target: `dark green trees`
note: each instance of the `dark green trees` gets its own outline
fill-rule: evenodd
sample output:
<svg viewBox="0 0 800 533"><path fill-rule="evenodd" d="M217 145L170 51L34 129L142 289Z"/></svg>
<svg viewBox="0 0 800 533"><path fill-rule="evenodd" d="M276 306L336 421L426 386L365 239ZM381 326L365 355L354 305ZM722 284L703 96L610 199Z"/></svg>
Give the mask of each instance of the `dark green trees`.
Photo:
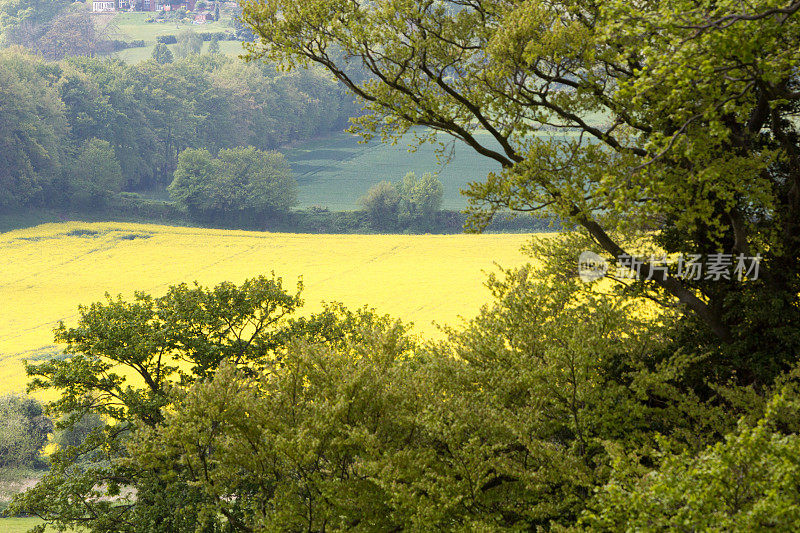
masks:
<svg viewBox="0 0 800 533"><path fill-rule="evenodd" d="M42 404L35 400L14 395L0 396L0 469L41 466L40 454L48 439L48 435L53 429L53 425L50 419L44 413Z"/></svg>
<svg viewBox="0 0 800 533"><path fill-rule="evenodd" d="M374 227L378 229L390 229L405 228L417 231L424 230L435 225L437 216L442 207L443 187L442 183L432 173L426 173L419 177L412 172L408 172L397 186L389 181L383 181L370 188L364 196L359 199L359 203L369 216Z"/></svg>
<svg viewBox="0 0 800 533"><path fill-rule="evenodd" d="M220 220L230 217L262 217L286 212L297 203L297 186L287 162L280 153L262 151L251 147L220 150L216 159L205 149L188 149L181 153L174 179L170 187L171 196L194 216Z"/></svg>
<svg viewBox="0 0 800 533"><path fill-rule="evenodd" d="M67 191L72 205L76 207L91 208L103 206L110 198L121 191L124 185L122 170L116 156L114 149L109 142L93 138L86 141L80 148L75 158L64 171L66 178Z"/></svg>
<svg viewBox="0 0 800 533"><path fill-rule="evenodd" d="M209 42L208 51L209 54L219 54L220 52L220 48L219 39L216 35L214 36L213 36Z"/></svg>
<svg viewBox="0 0 800 533"><path fill-rule="evenodd" d="M19 206L43 204L60 173L62 158L62 148L67 142L66 134L67 128L64 106L54 85L57 73L41 61L16 51L0 51L0 209Z"/></svg>
<svg viewBox="0 0 800 533"><path fill-rule="evenodd" d="M171 51L166 44L162 43L157 43L153 50L152 56L155 61L160 64L167 64L173 62L173 55Z"/></svg>
<svg viewBox="0 0 800 533"><path fill-rule="evenodd" d="M36 40L49 26L52 20L72 3L70 0L0 0L0 43L5 45L18 44L29 46L35 45Z"/></svg>
<svg viewBox="0 0 800 533"><path fill-rule="evenodd" d="M173 178L179 153L187 148L207 148L210 152L247 145L266 151L288 141L336 128L352 109L335 85L319 72L280 75L268 65L248 65L219 54L193 55L171 63L169 47L157 46L155 60L129 66L119 61L81 56L50 64L15 47L0 52L0 209L28 206L66 206L70 200L68 184L78 179L69 174L83 163L76 160L92 139L108 142L122 171L124 190L135 191L168 185ZM97 189L116 190L99 183Z"/></svg>
<svg viewBox="0 0 800 533"><path fill-rule="evenodd" d="M443 185L432 173L425 173L419 177L411 172L405 175L399 187L400 191L399 218L400 223L423 227L429 224L441 209L443 194Z"/></svg>
<svg viewBox="0 0 800 533"><path fill-rule="evenodd" d="M183 58L193 54L199 54L202 49L203 44L203 40L201 36L195 32L190 30L185 30L178 35L175 55L179 58Z"/></svg>
<svg viewBox="0 0 800 533"><path fill-rule="evenodd" d="M378 228L391 228L395 226L397 222L397 213L400 200L400 196L395 185L388 181L384 180L371 187L364 196L359 199L359 204L367 213L371 220L373 225Z"/></svg>

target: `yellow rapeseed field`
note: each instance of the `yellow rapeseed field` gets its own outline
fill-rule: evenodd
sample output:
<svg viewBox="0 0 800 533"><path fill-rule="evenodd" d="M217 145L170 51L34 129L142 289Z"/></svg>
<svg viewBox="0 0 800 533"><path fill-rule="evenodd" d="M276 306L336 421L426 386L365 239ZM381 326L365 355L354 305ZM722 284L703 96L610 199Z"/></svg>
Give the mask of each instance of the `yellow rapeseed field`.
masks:
<svg viewBox="0 0 800 533"><path fill-rule="evenodd" d="M490 296L483 285L485 273L495 269L494 263L507 267L521 264L528 260L519 249L531 236L516 234L490 235L306 235L214 230L136 224L71 222L45 225L0 234L0 256L3 270L0 279L0 392L21 391L26 383L21 360L43 358L61 349L53 345L52 330L59 320L75 324L78 305L100 300L106 292L130 297L135 289L161 295L170 284L196 281L209 286L225 280L236 282L273 271L283 277L285 286L292 290L299 276L303 276L306 310L318 310L322 301L340 301L353 308L367 304L383 312L415 323L417 331L431 336L437 333L432 323L456 324L459 316L471 317Z"/></svg>

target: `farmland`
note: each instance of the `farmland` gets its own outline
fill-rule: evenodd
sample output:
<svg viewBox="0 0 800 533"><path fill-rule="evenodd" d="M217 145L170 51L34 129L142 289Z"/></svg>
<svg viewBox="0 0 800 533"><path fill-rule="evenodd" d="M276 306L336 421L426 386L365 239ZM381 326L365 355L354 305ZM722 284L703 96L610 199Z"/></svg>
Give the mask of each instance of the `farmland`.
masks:
<svg viewBox="0 0 800 533"><path fill-rule="evenodd" d="M414 141L413 134L408 134L393 144L384 144L375 139L359 145L359 137L345 132L340 132L295 144L281 150L291 165L299 185L299 195L300 207L321 206L334 210L352 210L358 208L358 199L373 185L383 180L398 181L409 171L420 175L428 171L436 173L444 188L443 208L461 210L467 205L467 199L461 192L470 182L484 181L489 173L501 171L499 164L479 154L462 142L447 145L446 158L439 157L435 145L425 144L409 152L409 147ZM492 146L488 133L476 133L475 137L485 145ZM602 124L602 117L592 116L594 123ZM568 132L559 135L563 137L570 136ZM443 137L442 142L449 140Z"/></svg>
<svg viewBox="0 0 800 533"><path fill-rule="evenodd" d="M359 137L342 132L300 143L283 150L291 165L299 185L299 198L301 207L323 206L333 210L352 210L358 207L357 200L373 185L382 180L398 181L408 172L414 172L419 175L425 172L436 172L444 187L443 207L449 209L460 209L466 206L466 198L459 193L470 181L483 181L490 171L499 171L499 166L462 144L456 146L452 160L445 164L439 164L433 145L425 144L414 152L409 152L408 146L413 139L409 134L395 145L383 144L376 140L363 144L358 143Z"/></svg>
<svg viewBox="0 0 800 533"><path fill-rule="evenodd" d="M290 289L302 275L307 310L318 310L322 301L340 301L351 307L367 305L416 324L417 331L429 335L438 332L432 322L456 324L459 316L471 316L489 296L481 284L494 265L513 266L526 261L519 249L530 237L523 235L456 235L452 236L326 235L276 234L130 224L68 222L0 233L0 254L4 259L0 298L4 303L0 316L0 375L5 391L23 390L25 382L21 362L24 358L34 360L55 355L60 349L52 344L52 329L59 320L75 323L77 306L102 299L104 293L131 295L136 289L160 295L171 284L196 281L209 286L225 280L238 281L274 270Z"/></svg>
<svg viewBox="0 0 800 533"><path fill-rule="evenodd" d="M224 16L218 21L198 25L172 22L152 23L144 22L154 15L149 12L131 12L129 13L118 13L105 27L105 31L113 38L130 41L137 40L145 40L146 47L132 48L116 52L113 56L121 59L130 64L136 63L150 58L158 36L167 35L176 35L189 29L201 33L213 33L227 31L232 31L230 15ZM241 41L220 41L220 53L236 57L244 52ZM168 46L174 53L176 44ZM204 52L208 47L208 41L204 45Z"/></svg>
<svg viewBox="0 0 800 533"><path fill-rule="evenodd" d="M4 533L24 533L28 531L33 527L41 522L40 520L33 518L2 518L0 521L0 526ZM55 530L49 528L48 532Z"/></svg>

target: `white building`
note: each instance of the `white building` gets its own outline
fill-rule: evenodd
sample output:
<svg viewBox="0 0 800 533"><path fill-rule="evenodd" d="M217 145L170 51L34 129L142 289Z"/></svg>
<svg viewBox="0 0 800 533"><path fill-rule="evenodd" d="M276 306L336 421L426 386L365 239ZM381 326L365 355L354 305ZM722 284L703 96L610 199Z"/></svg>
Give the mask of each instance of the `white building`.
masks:
<svg viewBox="0 0 800 533"><path fill-rule="evenodd" d="M117 8L116 4L116 0L93 0L92 5L92 12L98 13L101 12L114 12Z"/></svg>

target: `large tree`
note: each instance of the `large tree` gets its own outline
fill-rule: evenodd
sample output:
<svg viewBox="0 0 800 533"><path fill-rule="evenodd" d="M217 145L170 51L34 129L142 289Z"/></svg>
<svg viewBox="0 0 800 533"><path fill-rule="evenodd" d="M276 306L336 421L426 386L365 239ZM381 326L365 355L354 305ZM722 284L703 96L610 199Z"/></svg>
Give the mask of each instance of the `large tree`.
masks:
<svg viewBox="0 0 800 533"><path fill-rule="evenodd" d="M318 331L313 321L290 322L289 317L303 304L299 294L285 291L280 278L262 276L244 281L240 286L226 281L212 288L182 284L170 287L166 294L158 298L138 292L131 301L108 296L107 301L80 307L77 327L58 326L55 339L66 344L66 357L26 366L31 381L29 389L53 392L56 400L48 404L48 412L59 419L59 429L74 429L87 416L100 416L106 421L76 446L67 445L50 455L51 468L35 487L15 498L11 513L34 514L60 525L85 525L90 531L109 533L144 531L216 531L212 529L196 529L202 520L193 510L200 497L190 485L163 484L154 470L126 460L126 442L137 427L155 427L163 422L170 389L212 376L222 363L252 370L276 359L288 338Z"/></svg>
<svg viewBox="0 0 800 533"><path fill-rule="evenodd" d="M84 207L101 207L115 194L121 192L124 182L121 166L117 159L113 148L108 141L93 138L86 141L79 149L74 162L64 171L67 178L68 193L73 206Z"/></svg>
<svg viewBox="0 0 800 533"><path fill-rule="evenodd" d="M51 20L71 4L71 0L0 0L0 41L4 44L14 44L31 45L46 29Z"/></svg>
<svg viewBox="0 0 800 533"><path fill-rule="evenodd" d="M324 66L364 101L368 113L356 120L354 129L369 137L377 133L394 138L417 126L456 137L498 164L498 171L469 189L474 224L481 228L496 210L531 211L545 209L582 227L610 257L636 253L625 238L640 230L658 229L659 245L668 252L762 255L759 281L681 279L673 266L668 276L643 284L651 297L687 308L695 332L712 350L724 346L731 361L726 371L748 381L767 379L800 345L797 333L800 322L800 146L797 129L800 2L788 0L639 2L633 5L624 0L580 1L429 0L418 2L379 0L373 2L246 0L242 18L261 39L248 45L251 59L268 56L290 67L314 63ZM364 67L372 76L362 80L350 75L354 66ZM645 260L641 272L650 273L651 262ZM766 361L752 359L767 349Z"/></svg>
<svg viewBox="0 0 800 533"><path fill-rule="evenodd" d="M77 12L60 17L54 20L36 44L35 49L48 59L60 59L70 56L93 55L97 48L98 37L94 23L88 13Z"/></svg>

